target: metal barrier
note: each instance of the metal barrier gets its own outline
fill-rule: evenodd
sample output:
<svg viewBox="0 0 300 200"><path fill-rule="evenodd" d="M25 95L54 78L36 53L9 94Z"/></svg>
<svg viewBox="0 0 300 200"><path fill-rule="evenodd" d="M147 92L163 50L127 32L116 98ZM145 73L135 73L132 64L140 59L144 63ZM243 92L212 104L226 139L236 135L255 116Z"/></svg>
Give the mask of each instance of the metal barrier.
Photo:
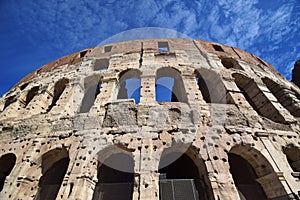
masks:
<svg viewBox="0 0 300 200"><path fill-rule="evenodd" d="M163 179L159 181L160 189L160 200L199 200L199 195L195 185L196 180L192 179L167 179L163 180Z"/></svg>
<svg viewBox="0 0 300 200"><path fill-rule="evenodd" d="M132 200L133 187L133 183L129 182L131 183L125 182L127 183L103 183L97 184L97 185L94 191L93 200Z"/></svg>

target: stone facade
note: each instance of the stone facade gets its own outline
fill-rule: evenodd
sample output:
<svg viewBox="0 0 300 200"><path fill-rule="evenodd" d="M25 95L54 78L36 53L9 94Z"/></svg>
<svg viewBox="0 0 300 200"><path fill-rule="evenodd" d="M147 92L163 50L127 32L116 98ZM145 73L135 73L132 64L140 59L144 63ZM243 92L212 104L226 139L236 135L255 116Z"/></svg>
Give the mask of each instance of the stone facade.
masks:
<svg viewBox="0 0 300 200"><path fill-rule="evenodd" d="M296 199L300 188L300 125L300 89L285 79L270 65L256 56L233 47L198 40L174 39L154 39L129 41L95 47L64 57L46 65L24 78L0 99L0 199L42 199L74 199L78 200L119 199L149 200L160 199L179 199L180 195L187 199L224 200L243 199Z"/></svg>

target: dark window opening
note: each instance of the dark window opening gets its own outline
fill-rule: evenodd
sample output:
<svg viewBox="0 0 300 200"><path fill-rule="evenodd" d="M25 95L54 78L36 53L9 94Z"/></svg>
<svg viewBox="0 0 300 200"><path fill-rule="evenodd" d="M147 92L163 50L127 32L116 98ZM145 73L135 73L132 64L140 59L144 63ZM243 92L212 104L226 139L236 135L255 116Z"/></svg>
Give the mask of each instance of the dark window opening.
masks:
<svg viewBox="0 0 300 200"><path fill-rule="evenodd" d="M11 96L6 99L3 110L4 110L11 104L17 101L17 99L15 95L13 96Z"/></svg>
<svg viewBox="0 0 300 200"><path fill-rule="evenodd" d="M82 58L87 54L88 50L80 52L80 58Z"/></svg>
<svg viewBox="0 0 300 200"><path fill-rule="evenodd" d="M97 97L100 93L101 87L102 89L102 84L99 82L98 84L89 86L89 87L85 89L86 91L84 95L80 109L80 113L85 113L89 112L91 108L94 104L95 101Z"/></svg>
<svg viewBox="0 0 300 200"><path fill-rule="evenodd" d="M104 52L111 52L112 48L112 46L105 46L104 48Z"/></svg>
<svg viewBox="0 0 300 200"><path fill-rule="evenodd" d="M294 91L291 90L287 88L285 88L274 81L268 78L262 78L263 81L267 87L272 93L276 98L280 104L288 110L292 115L296 117L300 117L300 101L297 97Z"/></svg>
<svg viewBox="0 0 300 200"><path fill-rule="evenodd" d="M220 76L214 72L209 70L196 70L195 73L196 78L196 82L201 93L204 101L207 103L217 103L222 104L231 103L226 101L226 89L222 80Z"/></svg>
<svg viewBox="0 0 300 200"><path fill-rule="evenodd" d="M156 101L159 102L187 102L187 98L181 75L178 71L172 68L166 67L159 69L156 74L156 82L155 89Z"/></svg>
<svg viewBox="0 0 300 200"><path fill-rule="evenodd" d="M39 92L39 88L40 87L36 86L32 88L27 94L25 102L25 108L27 106L34 97L36 94L37 96L38 90Z"/></svg>
<svg viewBox="0 0 300 200"><path fill-rule="evenodd" d="M225 52L221 46L219 45L214 44L212 45L215 51Z"/></svg>
<svg viewBox="0 0 300 200"><path fill-rule="evenodd" d="M52 102L47 109L47 112L49 112L56 104L66 87L69 82L69 80L67 79L62 79L56 83L54 87L53 97Z"/></svg>
<svg viewBox="0 0 300 200"><path fill-rule="evenodd" d="M244 96L247 101L251 106L258 114L267 118L275 122L284 123L285 119L284 118L274 106L272 103L265 95L254 81L254 80L240 74L233 74L234 79L237 86L240 89Z"/></svg>
<svg viewBox="0 0 300 200"><path fill-rule="evenodd" d="M200 200L198 199L204 200L209 199L208 196L210 192L210 187L205 184L204 178L207 174L200 176L198 167L197 167L192 159L184 153L174 152L168 154L161 159L159 166L160 180L159 184L160 194L160 200L167 200L171 199L174 200L179 199Z"/></svg>
<svg viewBox="0 0 300 200"><path fill-rule="evenodd" d="M254 170L250 164L244 159L242 157L232 153L229 153L228 156L229 157L230 171L233 177L233 178L241 199L254 199L267 200L266 194L261 186L256 180L258 178Z"/></svg>
<svg viewBox="0 0 300 200"><path fill-rule="evenodd" d="M20 87L20 89L21 91L25 89L28 85L28 83L24 83L26 84L22 84Z"/></svg>
<svg viewBox="0 0 300 200"><path fill-rule="evenodd" d="M8 154L6 154L0 157L0 193L3 190L5 182L6 177L10 174L15 165L16 161L16 156L14 154L10 153Z"/></svg>
<svg viewBox="0 0 300 200"><path fill-rule="evenodd" d="M140 78L141 72L137 70L131 69L133 70L128 70L120 74L119 85L119 89L117 99L134 99L136 104L139 104L140 100L141 80Z"/></svg>
<svg viewBox="0 0 300 200"><path fill-rule="evenodd" d="M94 71L101 70L107 70L109 66L109 59L96 59L94 66Z"/></svg>
<svg viewBox="0 0 300 200"><path fill-rule="evenodd" d="M45 171L45 166L47 166L47 163L42 162L42 170L43 174L39 181L39 187L38 192L35 198L35 200L46 200L44 199L51 200L55 200L59 191L61 185L68 168L69 162L69 157L67 157L61 159L53 164L51 167L46 170Z"/></svg>
<svg viewBox="0 0 300 200"><path fill-rule="evenodd" d="M285 154L287 159L290 166L294 172L300 172L300 149L298 147L292 146L288 146L286 149L285 147L283 151Z"/></svg>
<svg viewBox="0 0 300 200"><path fill-rule="evenodd" d="M158 42L158 52L168 52L169 50L168 42Z"/></svg>
<svg viewBox="0 0 300 200"><path fill-rule="evenodd" d="M235 59L229 58L220 58L221 60L221 62L225 68L229 69L232 68L243 70L243 69Z"/></svg>
<svg viewBox="0 0 300 200"><path fill-rule="evenodd" d="M122 153L114 154L104 161L104 163L99 163L98 174L97 176L98 180L93 196L92 200L131 200L132 198L134 183L134 162L131 156Z"/></svg>

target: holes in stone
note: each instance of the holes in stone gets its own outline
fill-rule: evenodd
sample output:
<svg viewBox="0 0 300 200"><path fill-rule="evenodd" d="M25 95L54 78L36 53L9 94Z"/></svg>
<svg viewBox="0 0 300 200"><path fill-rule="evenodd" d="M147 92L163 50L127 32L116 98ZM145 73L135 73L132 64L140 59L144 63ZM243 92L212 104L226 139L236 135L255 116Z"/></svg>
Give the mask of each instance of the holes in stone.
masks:
<svg viewBox="0 0 300 200"><path fill-rule="evenodd" d="M213 156L214 161L215 160L216 160L220 159L216 156Z"/></svg>

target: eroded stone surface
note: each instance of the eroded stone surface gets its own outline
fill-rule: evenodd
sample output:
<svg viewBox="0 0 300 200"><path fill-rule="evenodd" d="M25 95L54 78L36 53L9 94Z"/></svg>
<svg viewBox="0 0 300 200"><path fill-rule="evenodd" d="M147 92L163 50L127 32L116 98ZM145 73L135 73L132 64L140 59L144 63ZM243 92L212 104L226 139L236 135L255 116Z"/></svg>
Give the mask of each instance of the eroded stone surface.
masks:
<svg viewBox="0 0 300 200"><path fill-rule="evenodd" d="M187 156L186 165L178 164L178 174L191 174L194 168L187 164L191 161L196 168L198 178L205 189L200 195L202 199L239 199L239 185L234 180L231 169L233 154L242 157L253 168L256 175L256 181L261 187L267 198L274 198L298 193L300 186L299 180L300 162L299 118L300 106L300 90L293 84L284 79L272 66L255 56L239 49L215 43L182 39L158 39L122 42L88 49L62 58L46 65L24 78L0 99L0 163L9 163L0 165L0 178L3 188L0 193L0 199L32 199L38 195L42 196L41 188L47 188L47 184L57 184L57 199L96 199L104 175L98 175L99 171L105 171L108 177L114 177L115 170L129 172L120 175L124 180L108 180L115 183L120 183L125 180L131 180L127 191L132 191L132 199L160 199L163 169L177 160L168 158L175 153ZM156 102L158 79L167 76L174 79L172 102ZM126 83L127 78L134 78L140 81L140 103L128 98ZM58 181L59 173L54 170L56 165L60 169L67 168ZM158 49L159 45L167 45L167 50L162 51ZM112 161L114 157L122 163L114 166ZM46 176L52 169L57 176ZM106 169L104 164L115 169Z"/></svg>

